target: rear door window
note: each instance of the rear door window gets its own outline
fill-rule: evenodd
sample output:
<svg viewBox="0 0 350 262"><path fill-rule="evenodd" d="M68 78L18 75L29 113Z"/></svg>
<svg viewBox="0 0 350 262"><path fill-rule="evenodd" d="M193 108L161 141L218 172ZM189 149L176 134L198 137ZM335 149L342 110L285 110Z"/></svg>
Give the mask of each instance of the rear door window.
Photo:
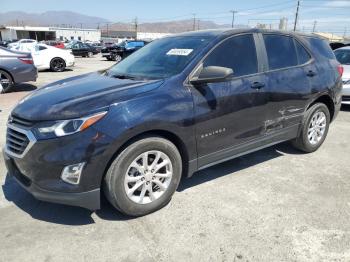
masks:
<svg viewBox="0 0 350 262"><path fill-rule="evenodd" d="M263 36L264 40L268 58L269 69L272 70L280 69L294 66L298 65L297 53L295 48L293 39L292 37L283 35L266 34Z"/></svg>
<svg viewBox="0 0 350 262"><path fill-rule="evenodd" d="M203 64L204 67L209 66L218 66L230 68L233 70L233 74L235 77L257 73L258 71L258 64L255 45L253 35L247 34L233 37L226 40L214 49L208 56L205 60Z"/></svg>

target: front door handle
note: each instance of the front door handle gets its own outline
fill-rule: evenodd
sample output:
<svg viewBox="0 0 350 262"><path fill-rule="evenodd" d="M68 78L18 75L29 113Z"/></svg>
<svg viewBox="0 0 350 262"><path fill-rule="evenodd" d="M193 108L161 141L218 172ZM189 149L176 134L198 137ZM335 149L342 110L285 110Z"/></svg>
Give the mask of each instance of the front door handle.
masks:
<svg viewBox="0 0 350 262"><path fill-rule="evenodd" d="M260 89L264 87L266 85L264 83L260 82L254 82L251 84L251 88L256 89Z"/></svg>
<svg viewBox="0 0 350 262"><path fill-rule="evenodd" d="M316 73L314 71L310 70L309 70L306 75L309 77L312 77L316 75Z"/></svg>

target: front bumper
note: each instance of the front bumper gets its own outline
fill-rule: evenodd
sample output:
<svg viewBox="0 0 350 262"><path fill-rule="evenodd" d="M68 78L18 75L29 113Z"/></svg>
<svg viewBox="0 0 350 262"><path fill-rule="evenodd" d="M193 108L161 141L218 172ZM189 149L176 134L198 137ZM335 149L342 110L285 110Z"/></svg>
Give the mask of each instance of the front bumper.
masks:
<svg viewBox="0 0 350 262"><path fill-rule="evenodd" d="M81 132L68 136L43 140L30 140L28 145L29 149L20 155L13 154L6 141L6 146L3 151L5 162L10 175L11 175L29 192L38 199L51 202L83 207L92 210L100 209L100 190L102 179L111 156L107 149L112 142L111 138L91 127ZM61 176L63 169L67 166L83 162L86 163L82 171L79 184L70 184L62 180Z"/></svg>
<svg viewBox="0 0 350 262"><path fill-rule="evenodd" d="M75 63L75 58L72 54L67 60L66 58L66 67L74 67Z"/></svg>
<svg viewBox="0 0 350 262"><path fill-rule="evenodd" d="M113 57L112 56L110 52L106 53L101 53L102 57L109 58Z"/></svg>
<svg viewBox="0 0 350 262"><path fill-rule="evenodd" d="M44 201L56 203L82 207L91 210L95 210L100 209L100 188L99 188L85 192L73 193L68 193L51 191L43 189L21 173L12 159L4 152L4 156L5 164L10 176L11 176L28 192L33 195L36 199Z"/></svg>

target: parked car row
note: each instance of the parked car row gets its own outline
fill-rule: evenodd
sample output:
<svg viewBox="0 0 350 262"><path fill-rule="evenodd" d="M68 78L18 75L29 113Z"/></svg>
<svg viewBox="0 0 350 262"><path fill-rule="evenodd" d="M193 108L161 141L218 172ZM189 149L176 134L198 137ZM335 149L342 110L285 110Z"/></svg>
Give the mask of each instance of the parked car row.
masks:
<svg viewBox="0 0 350 262"><path fill-rule="evenodd" d="M143 47L148 43L144 41L138 41L134 40L136 41L124 41L120 43L107 46L103 48L102 47L101 53L103 57L110 61L114 61L119 62L123 59L128 56L132 53Z"/></svg>

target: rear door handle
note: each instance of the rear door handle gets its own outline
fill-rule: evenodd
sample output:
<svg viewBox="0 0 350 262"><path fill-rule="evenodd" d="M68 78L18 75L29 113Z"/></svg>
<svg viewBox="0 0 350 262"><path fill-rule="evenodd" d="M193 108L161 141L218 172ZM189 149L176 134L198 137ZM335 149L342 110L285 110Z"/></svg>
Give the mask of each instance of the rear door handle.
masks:
<svg viewBox="0 0 350 262"><path fill-rule="evenodd" d="M266 85L264 83L260 82L254 82L251 84L251 88L256 89L260 89L264 87Z"/></svg>
<svg viewBox="0 0 350 262"><path fill-rule="evenodd" d="M316 75L316 73L314 71L310 70L309 70L306 75L309 77L312 77Z"/></svg>

